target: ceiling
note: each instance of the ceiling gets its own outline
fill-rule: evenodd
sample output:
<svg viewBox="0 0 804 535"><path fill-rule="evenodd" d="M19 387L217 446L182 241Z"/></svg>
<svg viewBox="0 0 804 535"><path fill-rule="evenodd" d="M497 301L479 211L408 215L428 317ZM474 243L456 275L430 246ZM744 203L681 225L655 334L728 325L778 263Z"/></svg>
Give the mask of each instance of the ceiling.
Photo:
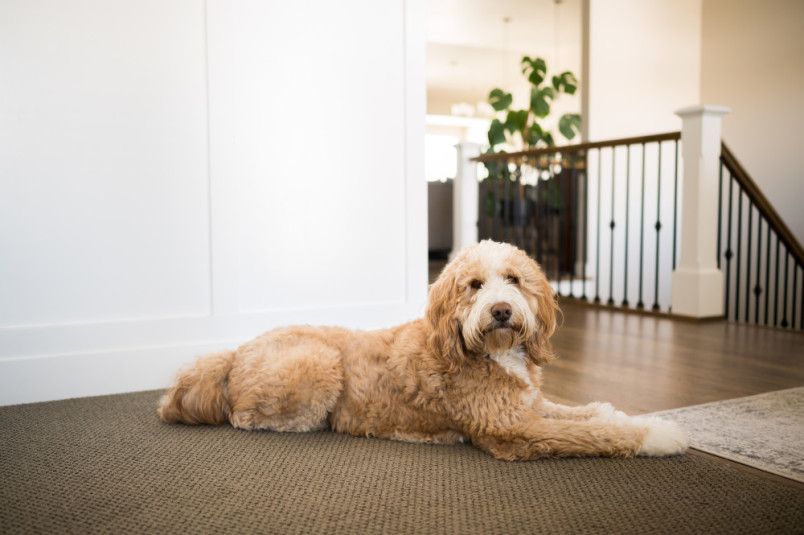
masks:
<svg viewBox="0 0 804 535"><path fill-rule="evenodd" d="M472 107L474 115L483 115L483 109L478 110L477 102L485 102L490 90L495 87L501 87L514 93L516 106L518 99L527 99L528 86L521 74L519 63L523 55L544 57L547 62L549 75L570 69L578 76L581 65L581 0L426 0L427 14L427 85L429 114L448 115L455 104L464 103Z"/></svg>

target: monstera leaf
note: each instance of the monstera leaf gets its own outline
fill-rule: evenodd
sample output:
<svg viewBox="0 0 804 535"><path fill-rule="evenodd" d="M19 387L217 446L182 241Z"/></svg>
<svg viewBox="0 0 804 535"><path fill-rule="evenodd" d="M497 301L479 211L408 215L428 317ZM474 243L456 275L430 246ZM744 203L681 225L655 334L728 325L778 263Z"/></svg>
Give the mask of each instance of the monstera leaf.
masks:
<svg viewBox="0 0 804 535"><path fill-rule="evenodd" d="M508 113L505 125L505 129L512 134L516 132L523 132L528 119L528 110L521 110L515 111L513 110Z"/></svg>
<svg viewBox="0 0 804 535"><path fill-rule="evenodd" d="M540 85L545 78L547 69L545 60L541 58L531 58L526 56L521 60L522 69L522 73L526 75L530 83L536 86Z"/></svg>
<svg viewBox="0 0 804 535"><path fill-rule="evenodd" d="M506 142L505 131L505 125L497 119L494 119L491 123L488 133L488 140L491 147Z"/></svg>
<svg viewBox="0 0 804 535"><path fill-rule="evenodd" d="M552 78L552 85L556 92L560 92L562 91L572 96L577 91L578 82L575 76L570 71L566 71Z"/></svg>
<svg viewBox="0 0 804 535"><path fill-rule="evenodd" d="M576 135L580 134L581 118L579 114L564 114L559 121L559 130L564 137L569 140L573 139Z"/></svg>
<svg viewBox="0 0 804 535"><path fill-rule="evenodd" d="M489 93L488 101L495 111L502 111L508 108L513 103L513 97L511 93L507 93L500 89L496 88Z"/></svg>
<svg viewBox="0 0 804 535"><path fill-rule="evenodd" d="M540 88L534 87L531 90L530 108L537 117L543 118L550 114L550 101L554 100L555 93L551 87Z"/></svg>

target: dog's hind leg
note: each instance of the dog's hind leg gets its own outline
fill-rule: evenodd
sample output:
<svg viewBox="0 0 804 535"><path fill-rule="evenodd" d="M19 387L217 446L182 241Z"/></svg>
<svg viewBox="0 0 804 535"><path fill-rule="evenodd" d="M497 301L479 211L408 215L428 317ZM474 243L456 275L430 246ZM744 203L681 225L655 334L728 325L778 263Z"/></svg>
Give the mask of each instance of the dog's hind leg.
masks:
<svg viewBox="0 0 804 535"><path fill-rule="evenodd" d="M251 430L258 429L278 431L304 432L326 428L328 415L335 405L343 389L343 372L339 351L315 341L280 347L274 347L277 351L253 366L244 366L231 374L229 380L229 393L232 404L231 422L234 427Z"/></svg>

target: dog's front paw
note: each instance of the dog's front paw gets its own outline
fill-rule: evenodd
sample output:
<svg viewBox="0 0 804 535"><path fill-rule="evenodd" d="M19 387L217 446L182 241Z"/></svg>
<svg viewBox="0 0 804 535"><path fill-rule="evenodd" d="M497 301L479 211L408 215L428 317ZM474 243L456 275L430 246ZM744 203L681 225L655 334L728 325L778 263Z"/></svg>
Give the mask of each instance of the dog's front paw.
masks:
<svg viewBox="0 0 804 535"><path fill-rule="evenodd" d="M627 414L622 411L618 410L611 404L607 402L595 402L588 405L594 408L595 414L596 417L609 420L621 420L630 418Z"/></svg>
<svg viewBox="0 0 804 535"><path fill-rule="evenodd" d="M638 417L633 419L646 427L648 431L637 453L640 456L666 456L677 455L685 452L689 444L689 440L685 432L678 427L674 422L663 420L657 417Z"/></svg>

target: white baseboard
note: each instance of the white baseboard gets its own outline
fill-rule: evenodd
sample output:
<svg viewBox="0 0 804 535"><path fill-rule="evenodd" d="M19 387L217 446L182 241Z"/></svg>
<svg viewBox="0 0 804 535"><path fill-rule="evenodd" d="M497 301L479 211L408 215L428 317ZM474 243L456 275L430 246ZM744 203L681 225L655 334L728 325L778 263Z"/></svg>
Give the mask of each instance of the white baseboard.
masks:
<svg viewBox="0 0 804 535"><path fill-rule="evenodd" d="M236 347L238 342L189 345L131 349L104 352L10 359L0 361L0 405L6 405L46 401L71 398L166 388L175 372L184 364L203 354L223 349Z"/></svg>
<svg viewBox="0 0 804 535"><path fill-rule="evenodd" d="M204 354L224 349L231 349L273 327L293 324L339 325L350 328L371 329L391 326L422 316L423 304L414 306L399 303L393 304L321 309L270 311L219 317L173 318L91 324L27 327L0 329L0 406L90 396L165 388L181 366Z"/></svg>

